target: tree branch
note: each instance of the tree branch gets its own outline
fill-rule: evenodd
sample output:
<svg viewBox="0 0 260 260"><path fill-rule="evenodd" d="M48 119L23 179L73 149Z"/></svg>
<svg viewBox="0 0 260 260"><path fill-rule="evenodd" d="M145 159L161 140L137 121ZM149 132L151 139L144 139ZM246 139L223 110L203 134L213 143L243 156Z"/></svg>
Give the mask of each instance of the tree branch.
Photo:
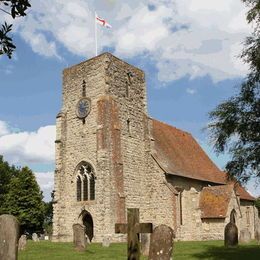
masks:
<svg viewBox="0 0 260 260"><path fill-rule="evenodd" d="M1 8L0 7L0 11L2 11L7 14L11 16L11 13L10 13L5 10Z"/></svg>

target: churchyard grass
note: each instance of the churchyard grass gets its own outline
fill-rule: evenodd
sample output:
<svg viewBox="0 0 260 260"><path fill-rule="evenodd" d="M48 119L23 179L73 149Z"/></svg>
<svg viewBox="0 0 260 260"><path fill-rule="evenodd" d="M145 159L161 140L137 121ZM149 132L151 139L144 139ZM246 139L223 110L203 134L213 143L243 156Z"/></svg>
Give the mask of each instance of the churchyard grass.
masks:
<svg viewBox="0 0 260 260"><path fill-rule="evenodd" d="M126 244L111 244L108 248L100 246L102 244L91 244L85 252L76 252L73 248L72 243L52 243L48 241L44 241L36 242L28 241L27 249L25 251L19 252L18 260L81 260L85 259L94 260L126 260ZM237 248L224 248L223 241L206 241L204 242L176 242L174 247L175 255L174 259L177 260L209 259L214 260L254 260L260 259L260 246L255 242L246 245L242 245ZM147 258L142 257L141 260L146 260Z"/></svg>

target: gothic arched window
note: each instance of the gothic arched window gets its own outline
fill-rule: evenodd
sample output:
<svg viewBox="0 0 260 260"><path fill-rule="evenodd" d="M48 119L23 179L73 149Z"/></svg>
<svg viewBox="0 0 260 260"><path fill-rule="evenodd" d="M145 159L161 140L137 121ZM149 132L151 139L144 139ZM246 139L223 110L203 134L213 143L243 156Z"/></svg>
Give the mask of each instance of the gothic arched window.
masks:
<svg viewBox="0 0 260 260"><path fill-rule="evenodd" d="M80 164L77 171L77 201L83 201L94 200L95 198L95 177L93 169L90 164L84 162Z"/></svg>

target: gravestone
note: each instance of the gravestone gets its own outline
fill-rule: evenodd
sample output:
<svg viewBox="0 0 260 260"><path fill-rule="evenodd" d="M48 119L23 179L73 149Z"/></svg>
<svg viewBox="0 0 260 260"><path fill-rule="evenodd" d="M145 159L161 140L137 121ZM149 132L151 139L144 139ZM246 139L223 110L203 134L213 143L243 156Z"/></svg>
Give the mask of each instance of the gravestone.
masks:
<svg viewBox="0 0 260 260"><path fill-rule="evenodd" d="M144 234L141 234L141 252L143 256L147 256L149 255L150 241L150 234L146 233L142 233Z"/></svg>
<svg viewBox="0 0 260 260"><path fill-rule="evenodd" d="M255 238L258 243L260 243L260 226L259 223L256 227L255 234Z"/></svg>
<svg viewBox="0 0 260 260"><path fill-rule="evenodd" d="M109 247L110 246L111 238L110 236L104 236L102 242L102 246L105 247Z"/></svg>
<svg viewBox="0 0 260 260"><path fill-rule="evenodd" d="M91 242L87 234L85 234L86 242L87 246L89 244L91 244Z"/></svg>
<svg viewBox="0 0 260 260"><path fill-rule="evenodd" d="M152 223L139 223L139 209L137 208L129 208L131 209L127 209L127 224L123 224L117 223L115 225L115 233L122 233L126 234L127 232L128 250L128 260L139 260L140 258L140 250L139 235L142 233L152 233Z"/></svg>
<svg viewBox="0 0 260 260"><path fill-rule="evenodd" d="M87 241L85 231L85 226L80 224L74 224L73 227L73 240L74 246L77 251L85 251L87 243Z"/></svg>
<svg viewBox="0 0 260 260"><path fill-rule="evenodd" d="M154 230L151 236L150 250L149 253L149 260L168 260L172 259L173 244L174 236L175 238L174 232L171 227L164 225L158 225Z"/></svg>
<svg viewBox="0 0 260 260"><path fill-rule="evenodd" d="M39 238L37 234L35 233L33 233L32 236L32 240L35 242L39 242Z"/></svg>
<svg viewBox="0 0 260 260"><path fill-rule="evenodd" d="M246 229L243 229L240 231L239 242L244 243L249 243L251 240L251 234L249 230L245 228Z"/></svg>
<svg viewBox="0 0 260 260"><path fill-rule="evenodd" d="M27 238L26 235L22 235L19 240L18 247L18 251L20 251L25 250L27 242Z"/></svg>
<svg viewBox="0 0 260 260"><path fill-rule="evenodd" d="M40 234L39 236L39 240L45 240L45 235L44 234Z"/></svg>
<svg viewBox="0 0 260 260"><path fill-rule="evenodd" d="M11 215L10 215L5 214L0 216L0 259L3 260L15 260L17 259L18 249L18 245L19 231L20 227L19 223L15 217Z"/></svg>
<svg viewBox="0 0 260 260"><path fill-rule="evenodd" d="M226 247L234 247L238 245L238 230L235 224L230 222L226 225L224 233L224 243Z"/></svg>

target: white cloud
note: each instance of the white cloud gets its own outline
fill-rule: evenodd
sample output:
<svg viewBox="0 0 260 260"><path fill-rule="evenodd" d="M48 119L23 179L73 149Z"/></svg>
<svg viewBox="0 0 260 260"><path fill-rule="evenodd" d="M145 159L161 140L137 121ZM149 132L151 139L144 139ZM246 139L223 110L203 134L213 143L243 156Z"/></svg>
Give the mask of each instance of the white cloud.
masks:
<svg viewBox="0 0 260 260"><path fill-rule="evenodd" d="M0 137L5 135L9 133L10 132L8 124L5 122L0 120Z"/></svg>
<svg viewBox="0 0 260 260"><path fill-rule="evenodd" d="M33 0L31 12L21 25L17 25L17 29L22 36L32 47L34 51L42 55L60 57L61 55L58 51L58 43L63 45L71 52L86 58L94 55L94 10L97 10L100 16L106 18L113 27L112 30L98 28L100 50L106 46L115 48L115 52L120 58L131 57L140 58L143 54L151 59L157 68L159 80L167 82L187 76L193 78L210 75L214 81L220 81L229 78L244 76L248 69L235 57L241 50L240 44L249 33L250 29L246 22L245 15L246 9L241 1L233 0L220 0L216 1L200 0L184 0L180 1L174 0L142 0L112 1L76 0L72 2L68 0L51 0L39 1Z"/></svg>
<svg viewBox="0 0 260 260"><path fill-rule="evenodd" d="M6 123L2 122L2 135L0 138L0 154L3 155L6 160L13 164L18 164L41 163L49 163L54 162L54 157L55 149L54 151L55 131L55 126L47 126L39 128L36 132L26 132L10 133L6 127Z"/></svg>
<svg viewBox="0 0 260 260"><path fill-rule="evenodd" d="M0 155L3 155L5 160L11 164L22 165L27 165L33 163L39 164L41 165L53 163L55 158L55 149L54 144L56 132L56 127L51 125L49 126L40 127L37 131L33 132L22 132L14 133L11 127L4 121L0 121ZM44 195L44 200L49 201L51 200L51 193L53 189L54 185L54 172L35 172L36 179Z"/></svg>
<svg viewBox="0 0 260 260"><path fill-rule="evenodd" d="M43 192L45 202L46 201L50 201L51 199L51 192L53 191L54 185L54 173L52 172L35 172L36 179L40 187Z"/></svg>
<svg viewBox="0 0 260 260"><path fill-rule="evenodd" d="M193 95L197 92L196 89L191 88L187 88L186 91L188 94Z"/></svg>

